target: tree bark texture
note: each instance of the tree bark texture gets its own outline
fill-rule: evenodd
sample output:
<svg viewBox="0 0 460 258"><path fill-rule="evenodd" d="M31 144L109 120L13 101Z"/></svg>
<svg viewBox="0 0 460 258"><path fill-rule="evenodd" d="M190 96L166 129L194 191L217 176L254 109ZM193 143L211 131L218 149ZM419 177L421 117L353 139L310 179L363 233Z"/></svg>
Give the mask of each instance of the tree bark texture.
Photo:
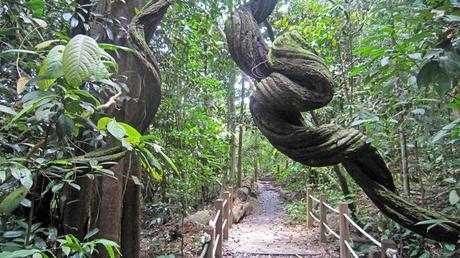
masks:
<svg viewBox="0 0 460 258"><path fill-rule="evenodd" d="M329 103L333 95L334 82L327 66L322 59L310 51L301 35L295 32L288 32L275 39L270 51L262 38L258 25L266 20L275 7L277 0L252 0L238 8L226 22L225 27L229 50L234 60L245 73L259 81L250 99L250 110L256 125L273 146L292 159L306 165L316 167L342 164L353 179L384 214L408 229L427 237L443 242L457 243L460 235L460 218L449 218L437 212L424 209L415 204L404 199L397 194L392 176L381 156L362 133L352 128L344 128L331 124L308 128L300 113L321 108ZM430 219L442 220L446 222L426 230L431 224L417 224Z"/></svg>
<svg viewBox="0 0 460 258"><path fill-rule="evenodd" d="M410 196L409 174L408 169L408 163L407 148L406 137L405 133L402 128L399 128L400 147L401 159L401 172L403 188L403 192L406 196Z"/></svg>
<svg viewBox="0 0 460 258"><path fill-rule="evenodd" d="M122 17L120 27L112 28L114 37L112 43L134 49L135 53L119 51L117 58L119 69L118 73L127 77L125 82L128 86L130 92L125 93L129 98L122 103L118 103L118 109L113 109L108 112L118 120L130 124L141 132L145 132L151 123L160 103L161 94L159 68L156 60L148 45L157 27L173 0L161 0L153 1L144 6L144 0L130 0L125 3L118 1L102 1L97 5L103 12L115 17ZM111 168L117 178L104 177L100 178L97 183L88 182L80 193L70 193L64 197L68 199L64 214L64 225L68 232L77 232L81 238L91 228L98 227L100 231L98 237L114 240L121 245L121 250L124 257L139 257L140 241L140 187L133 183L132 176L140 177L141 167L136 156L129 154L120 160L118 164ZM106 253L102 252L100 257L107 257ZM135 8L140 10L136 15ZM104 41L110 41L103 38Z"/></svg>

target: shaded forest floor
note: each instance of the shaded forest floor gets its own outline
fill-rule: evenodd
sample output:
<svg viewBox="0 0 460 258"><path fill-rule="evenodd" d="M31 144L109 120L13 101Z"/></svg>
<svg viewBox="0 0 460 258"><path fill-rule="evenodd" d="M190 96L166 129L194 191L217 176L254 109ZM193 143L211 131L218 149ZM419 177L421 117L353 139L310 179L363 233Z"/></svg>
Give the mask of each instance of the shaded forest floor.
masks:
<svg viewBox="0 0 460 258"><path fill-rule="evenodd" d="M334 257L335 250L332 246L320 243L318 228L308 230L305 225L289 223L284 210L284 203L279 195L279 187L272 185L272 181L258 181L259 194L257 199L259 207L255 214L243 219L241 223L234 225L230 232L229 240L224 243L225 253L226 257L266 257L270 256L283 257Z"/></svg>
<svg viewBox="0 0 460 258"><path fill-rule="evenodd" d="M285 211L285 203L280 197L281 187L273 185L273 181L258 181L257 207L251 216L245 217L239 224L234 224L230 232L230 237L224 244L224 257L270 257L319 257L324 258L335 257L336 251L332 245L320 244L318 227L308 230L304 223L297 223L288 218ZM183 228L180 232L180 236L175 235L182 221L171 220L164 224L156 225L146 223L152 219L147 219L144 224L141 245L141 257L156 257L172 253L176 257L198 257L202 247L200 239L203 232L202 228L190 223L184 223Z"/></svg>

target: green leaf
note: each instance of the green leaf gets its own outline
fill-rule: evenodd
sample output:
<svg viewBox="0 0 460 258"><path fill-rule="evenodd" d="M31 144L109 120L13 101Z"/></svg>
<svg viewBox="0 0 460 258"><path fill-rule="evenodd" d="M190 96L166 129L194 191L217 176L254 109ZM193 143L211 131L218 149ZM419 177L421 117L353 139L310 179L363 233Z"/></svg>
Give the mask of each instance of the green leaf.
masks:
<svg viewBox="0 0 460 258"><path fill-rule="evenodd" d="M126 132L122 126L114 119L112 119L107 125L107 131L114 137L119 140L122 140L123 138L126 134Z"/></svg>
<svg viewBox="0 0 460 258"><path fill-rule="evenodd" d="M21 258L28 257L37 253L40 253L41 251L37 249L31 249L29 250L19 250L11 252L6 252L8 251L2 252L0 253L0 257L3 258Z"/></svg>
<svg viewBox="0 0 460 258"><path fill-rule="evenodd" d="M379 121L379 117L372 117L374 118L366 119L362 119L353 121L350 126L354 126L366 123L378 122Z"/></svg>
<svg viewBox="0 0 460 258"><path fill-rule="evenodd" d="M438 62L430 61L423 66L419 72L417 76L417 84L419 88L429 87L429 86L433 85L437 93L442 97L448 90L452 88L452 78L448 75L447 71L440 66Z"/></svg>
<svg viewBox="0 0 460 258"><path fill-rule="evenodd" d="M105 130L107 128L107 124L114 119L107 117L103 117L99 119L97 123L97 129L101 130Z"/></svg>
<svg viewBox="0 0 460 258"><path fill-rule="evenodd" d="M124 129L126 133L127 137L126 136L125 140L132 144L136 145L140 143L142 135L139 132L139 131L130 125L122 122L118 122Z"/></svg>
<svg viewBox="0 0 460 258"><path fill-rule="evenodd" d="M4 238L16 238L21 236L24 232L25 231L16 230L18 231L6 231L3 235Z"/></svg>
<svg viewBox="0 0 460 258"><path fill-rule="evenodd" d="M72 135L74 128L74 121L67 116L68 115L62 114L58 117L56 124L56 132L60 139L65 138L63 137L68 136Z"/></svg>
<svg viewBox="0 0 460 258"><path fill-rule="evenodd" d="M0 106L0 112L1 112L12 115L16 115L18 113L14 111L14 110L7 106L1 105Z"/></svg>
<svg viewBox="0 0 460 258"><path fill-rule="evenodd" d="M137 153L140 159L142 165L150 174L155 180L161 180L162 176L156 169L152 167L152 165L157 166L158 166L159 170L161 170L161 167L159 163L153 155L147 149L143 148L138 148Z"/></svg>
<svg viewBox="0 0 460 258"><path fill-rule="evenodd" d="M176 173L179 174L179 171L172 160L160 149L162 148L157 148L156 150L163 158Z"/></svg>
<svg viewBox="0 0 460 258"><path fill-rule="evenodd" d="M118 254L120 254L119 249L119 245L115 242L110 240L104 239L98 239L93 241L95 242L93 243L98 244L102 244L105 248L111 258L116 256L113 249L115 249Z"/></svg>
<svg viewBox="0 0 460 258"><path fill-rule="evenodd" d="M80 99L84 101L92 104L96 106L100 105L101 104L100 101L88 92L84 90L81 90L77 89L77 90L70 91L81 98Z"/></svg>
<svg viewBox="0 0 460 258"><path fill-rule="evenodd" d="M446 125L434 135L432 141L431 139L431 143L435 143L441 139L442 138L449 134L451 130L460 124L460 118L457 119Z"/></svg>
<svg viewBox="0 0 460 258"><path fill-rule="evenodd" d="M24 4L27 8L31 10L34 16L39 16L37 17L43 16L45 5L45 1L43 0L29 0Z"/></svg>
<svg viewBox="0 0 460 258"><path fill-rule="evenodd" d="M133 150L132 144L130 142L126 141L126 140L124 137L122 140L121 138L121 143L124 148L129 151Z"/></svg>
<svg viewBox="0 0 460 258"><path fill-rule="evenodd" d="M84 240L88 240L89 239L95 235L99 232L99 229L98 228L94 228L92 229L85 235Z"/></svg>
<svg viewBox="0 0 460 258"><path fill-rule="evenodd" d="M55 42L59 42L61 40L57 39L52 39L50 40L44 41L35 45L35 49L41 49L46 48L50 46Z"/></svg>
<svg viewBox="0 0 460 258"><path fill-rule="evenodd" d="M153 165L156 168L161 171L162 169L161 164L159 162L151 152L146 148L139 148L139 150L143 152L143 153L147 159L148 164L151 166Z"/></svg>
<svg viewBox="0 0 460 258"><path fill-rule="evenodd" d="M457 204L460 200L460 198L456 190L452 190L449 195L449 201L451 205L453 205Z"/></svg>
<svg viewBox="0 0 460 258"><path fill-rule="evenodd" d="M8 194L5 198L0 204L0 214L6 215L10 215L20 204L22 200L27 196L28 190L26 187L19 187L12 192Z"/></svg>
<svg viewBox="0 0 460 258"><path fill-rule="evenodd" d="M62 63L63 54L65 47L61 45L59 45L52 48L44 61L42 66L39 71L39 75L45 78L45 79L39 81L38 86L40 90L45 90L52 86L55 80L54 79L58 78L64 75L64 71Z"/></svg>
<svg viewBox="0 0 460 258"><path fill-rule="evenodd" d="M33 54L38 55L38 53L34 51L21 49L9 49L11 50L6 50L1 52L0 55L11 53L16 53Z"/></svg>
<svg viewBox="0 0 460 258"><path fill-rule="evenodd" d="M100 53L101 53L96 41L90 37L81 34L72 38L66 46L64 50L62 61L63 65L64 73L65 80L74 87L79 87L83 81L87 80L96 73L96 69L97 69L100 63Z"/></svg>
<svg viewBox="0 0 460 258"><path fill-rule="evenodd" d="M21 117L30 112L39 106L46 100L55 97L55 95L48 95L37 99L30 104L26 107L24 108L12 118L12 120L4 127L8 130L14 123L18 121Z"/></svg>

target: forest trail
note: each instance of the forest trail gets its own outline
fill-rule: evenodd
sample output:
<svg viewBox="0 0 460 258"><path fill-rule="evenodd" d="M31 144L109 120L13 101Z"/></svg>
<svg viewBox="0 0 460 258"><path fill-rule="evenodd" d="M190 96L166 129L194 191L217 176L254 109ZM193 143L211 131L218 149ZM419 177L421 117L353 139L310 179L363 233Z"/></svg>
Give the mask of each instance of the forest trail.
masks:
<svg viewBox="0 0 460 258"><path fill-rule="evenodd" d="M318 228L308 230L305 225L292 225L288 223L284 209L284 203L281 199L278 192L279 188L275 186L269 181L258 181L259 194L257 199L259 207L259 211L248 217L244 218L242 222L233 225L228 241L224 242L224 257L313 257L324 258L335 257L333 248L329 245L320 243Z"/></svg>

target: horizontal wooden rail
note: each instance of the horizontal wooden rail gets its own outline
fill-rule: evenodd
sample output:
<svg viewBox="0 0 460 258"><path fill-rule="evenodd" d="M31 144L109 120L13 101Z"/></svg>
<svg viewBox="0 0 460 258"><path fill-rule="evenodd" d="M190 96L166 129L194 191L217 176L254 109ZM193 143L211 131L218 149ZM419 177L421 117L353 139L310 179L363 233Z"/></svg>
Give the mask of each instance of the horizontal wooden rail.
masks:
<svg viewBox="0 0 460 258"><path fill-rule="evenodd" d="M338 239L340 239L339 233L338 235L335 231L333 231L325 222L324 225L329 232L331 234Z"/></svg>
<svg viewBox="0 0 460 258"><path fill-rule="evenodd" d="M330 206L329 204L325 203L324 204L325 206L332 211L338 214L339 214L339 210L336 209Z"/></svg>
<svg viewBox="0 0 460 258"><path fill-rule="evenodd" d="M309 197L314 201L318 203L320 203L320 200L312 196Z"/></svg>
<svg viewBox="0 0 460 258"><path fill-rule="evenodd" d="M356 253L351 246L348 241L345 241L345 244L348 250L352 255L354 258L359 258L359 257Z"/></svg>
<svg viewBox="0 0 460 258"><path fill-rule="evenodd" d="M381 248L382 246L382 244L370 235L363 229L357 224L347 215L345 213L344 217L357 229L365 236L370 240L376 245Z"/></svg>
<svg viewBox="0 0 460 258"><path fill-rule="evenodd" d="M210 220L207 226L204 231L205 231L203 239L203 248L201 253L200 258L223 258L223 251L222 246L224 240L228 239L229 235L229 229L232 225L232 221L233 217L232 213L233 201L233 187L227 187L227 191L224 192L224 199L217 199L214 204L216 210L216 214L213 219Z"/></svg>
<svg viewBox="0 0 460 258"><path fill-rule="evenodd" d="M318 199L313 196L313 189L309 188L307 190L306 202L307 212L307 228L312 228L314 220L318 223L320 228L320 236L321 242L326 242L326 232L332 235L339 240L340 248L340 258L349 258L351 254L355 258L359 257L353 249L350 243L349 228L350 224L354 227L373 243L381 249L381 258L397 258L396 243L392 240L386 239L379 242L356 223L348 214L348 203L344 202L339 203L338 209L334 208L326 202L326 195L322 193L320 194L320 198ZM327 209L339 214L339 233L335 232L328 224L326 215ZM314 215L313 210L313 202L319 203L319 218Z"/></svg>
<svg viewBox="0 0 460 258"><path fill-rule="evenodd" d="M320 223L320 219L319 219L315 216L314 215L311 211L310 213L310 216L316 221L319 223Z"/></svg>

